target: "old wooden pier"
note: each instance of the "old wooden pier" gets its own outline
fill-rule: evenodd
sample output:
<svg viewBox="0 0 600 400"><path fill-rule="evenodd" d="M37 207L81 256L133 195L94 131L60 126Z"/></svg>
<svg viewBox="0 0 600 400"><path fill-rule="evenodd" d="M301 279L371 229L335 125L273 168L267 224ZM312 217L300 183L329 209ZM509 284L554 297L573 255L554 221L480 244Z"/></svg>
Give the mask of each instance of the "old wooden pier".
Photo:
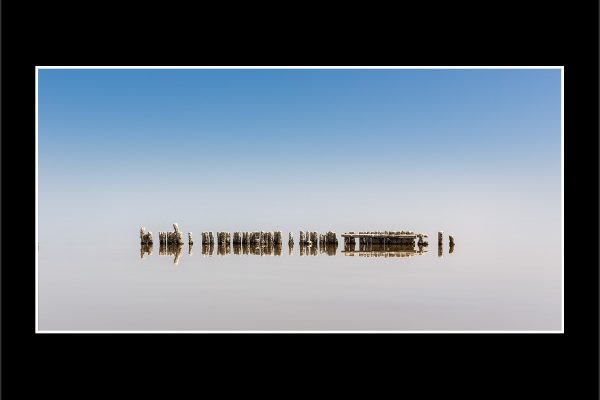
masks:
<svg viewBox="0 0 600 400"><path fill-rule="evenodd" d="M429 244L426 240L429 235L408 230L400 231L352 231L341 234L344 242L344 255L374 257L378 256L389 257L402 257L423 254L423 248ZM275 255L281 255L284 238L283 232L279 231L237 231L232 233L228 232L216 232L215 237L212 232L201 232L202 255L212 255L215 247L218 255L234 254ZM301 256L322 254L333 255L337 254L338 240L336 232L331 231L321 234L315 231L300 231L298 242ZM159 231L158 235L160 247L158 255L170 255L175 256L174 263L178 263L184 242L184 232L180 230L178 223L173 223L173 232ZM139 232L142 258L152 254L153 237L151 232L142 227ZM438 256L442 257L443 231L438 231ZM188 254L192 254L193 239L192 232L187 232L187 239L189 247ZM288 238L289 255L291 255L294 244L293 234L289 231ZM449 235L450 253L453 253L455 243L453 235ZM356 250L357 240L359 245ZM414 250L417 245L419 250Z"/></svg>
<svg viewBox="0 0 600 400"><path fill-rule="evenodd" d="M415 246L415 240L419 240L418 245L427 245L427 242L423 240L429 236L426 234L420 233L416 233L412 231L371 231L367 232L348 232L341 235L344 239L344 243L346 247L355 245L357 238L360 246L371 245L384 245L388 244L403 245L410 245Z"/></svg>

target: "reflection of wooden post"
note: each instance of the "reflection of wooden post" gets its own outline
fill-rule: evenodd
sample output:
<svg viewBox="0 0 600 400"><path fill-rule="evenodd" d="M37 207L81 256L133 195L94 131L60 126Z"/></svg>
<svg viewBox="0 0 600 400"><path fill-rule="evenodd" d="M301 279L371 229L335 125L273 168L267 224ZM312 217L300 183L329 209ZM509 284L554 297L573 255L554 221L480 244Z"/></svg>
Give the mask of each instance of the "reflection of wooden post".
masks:
<svg viewBox="0 0 600 400"><path fill-rule="evenodd" d="M180 257L181 259L183 245L181 244L177 244L174 250L174 256L175 254L174 263L176 265L178 265L179 261Z"/></svg>
<svg viewBox="0 0 600 400"><path fill-rule="evenodd" d="M141 244L140 247L141 257L143 260L145 256L148 255L152 255L152 251L153 245L151 244Z"/></svg>
<svg viewBox="0 0 600 400"><path fill-rule="evenodd" d="M212 256L213 254L214 248L214 244L207 243L202 245L202 254L205 256Z"/></svg>

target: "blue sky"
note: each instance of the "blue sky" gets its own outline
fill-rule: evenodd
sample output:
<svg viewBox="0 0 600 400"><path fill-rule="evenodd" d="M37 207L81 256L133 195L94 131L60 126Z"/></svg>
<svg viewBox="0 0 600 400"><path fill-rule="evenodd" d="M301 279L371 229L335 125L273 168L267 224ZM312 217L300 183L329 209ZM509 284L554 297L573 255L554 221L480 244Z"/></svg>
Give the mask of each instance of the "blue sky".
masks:
<svg viewBox="0 0 600 400"><path fill-rule="evenodd" d="M458 223L457 209L490 215L494 209L515 222L533 218L555 228L560 216L560 70L73 70L39 70L39 206L40 240L50 240L58 227L73 227L84 219L105 232L121 225L124 232L132 226L149 225L153 231L168 229L168 223L177 220L199 229L250 229L277 225L298 231L304 222L319 230L337 226L374 225L409 223L433 227L436 222Z"/></svg>

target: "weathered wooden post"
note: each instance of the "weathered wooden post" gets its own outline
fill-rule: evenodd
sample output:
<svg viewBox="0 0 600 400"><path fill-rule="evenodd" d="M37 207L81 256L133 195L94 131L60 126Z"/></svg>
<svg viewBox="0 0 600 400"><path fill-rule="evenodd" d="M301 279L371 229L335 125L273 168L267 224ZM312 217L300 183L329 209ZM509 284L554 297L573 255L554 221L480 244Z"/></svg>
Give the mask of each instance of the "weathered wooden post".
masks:
<svg viewBox="0 0 600 400"><path fill-rule="evenodd" d="M336 232L332 231L328 231L325 236L326 236L326 243L329 244L338 244L338 240L337 237Z"/></svg>
<svg viewBox="0 0 600 400"><path fill-rule="evenodd" d="M271 232L265 232L264 236L265 238L265 242L267 247L272 247L273 245L273 233Z"/></svg>
<svg viewBox="0 0 600 400"><path fill-rule="evenodd" d="M454 246L455 242L454 241L454 237L451 235L449 235L449 242L450 246Z"/></svg>
<svg viewBox="0 0 600 400"><path fill-rule="evenodd" d="M442 245L443 239L443 231L438 231L438 244L441 245Z"/></svg>
<svg viewBox="0 0 600 400"><path fill-rule="evenodd" d="M292 232L289 232L288 246L293 247L294 243L293 235Z"/></svg>
<svg viewBox="0 0 600 400"><path fill-rule="evenodd" d="M188 243L189 245L193 245L193 243L192 232L188 232Z"/></svg>
<svg viewBox="0 0 600 400"><path fill-rule="evenodd" d="M173 243L178 244L182 244L184 243L183 238L183 232L181 232L179 228L177 223L173 223L174 232L173 239Z"/></svg>
<svg viewBox="0 0 600 400"><path fill-rule="evenodd" d="M178 265L180 259L182 254L183 245L181 244L176 244L174 247L173 251L175 256L174 260L174 264L177 265Z"/></svg>
<svg viewBox="0 0 600 400"><path fill-rule="evenodd" d="M311 241L314 246L317 246L318 242L318 233L313 231L312 233L311 231Z"/></svg>
<svg viewBox="0 0 600 400"><path fill-rule="evenodd" d="M144 244L148 245L153 244L153 242L152 233L148 231L148 233L145 228L146 227L141 227L140 230L140 240L141 244Z"/></svg>

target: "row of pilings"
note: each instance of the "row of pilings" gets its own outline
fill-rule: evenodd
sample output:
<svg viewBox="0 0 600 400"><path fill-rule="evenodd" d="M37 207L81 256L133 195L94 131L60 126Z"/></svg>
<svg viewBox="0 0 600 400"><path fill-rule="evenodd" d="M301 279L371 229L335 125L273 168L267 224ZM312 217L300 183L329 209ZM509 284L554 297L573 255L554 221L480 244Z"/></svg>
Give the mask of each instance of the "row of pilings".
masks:
<svg viewBox="0 0 600 400"><path fill-rule="evenodd" d="M345 246L355 245L357 237L360 245L383 244L390 244L415 245L415 240L418 239L418 245L428 246L427 241L423 240L429 235L408 231L377 231L373 232L350 232L343 234ZM233 236L228 232L217 232L217 243L245 244L262 246L267 245L281 245L283 241L281 231L268 232L260 231L252 232L234 232ZM338 244L336 232L330 231L322 235L314 231L300 231L299 240L300 245L327 245ZM178 223L173 224L174 231L159 231L159 243L170 244L184 244L183 233L179 228ZM140 244L149 245L153 244L152 232L147 231L144 226L140 230ZM202 244L214 244L213 232L202 232ZM443 243L443 231L438 231L438 246ZM294 240L291 231L288 238L288 245L294 245ZM454 237L449 235L449 246L455 246ZM188 243L193 244L192 232L188 232Z"/></svg>
<svg viewBox="0 0 600 400"><path fill-rule="evenodd" d="M328 231L327 233L323 234L319 234L313 231L300 231L299 240L300 245L318 245L316 244L324 245L337 245L338 241L336 233L332 231Z"/></svg>
<svg viewBox="0 0 600 400"><path fill-rule="evenodd" d="M202 255L213 255L216 241L217 255L236 254L273 255L282 255L283 236L281 231L267 232L263 231L227 232L218 232L215 239L212 232L202 232ZM349 232L342 235L344 242L344 251L348 253L354 252L358 238L360 252L387 253L409 252L414 248L416 239L420 254L428 244L425 239L428 235L411 231L374 231L372 232ZM332 231L322 234L312 231L300 231L299 240L300 255L314 255L320 254L336 255L338 244L337 234ZM177 223L173 223L173 232L159 231L160 255L174 255L176 264L181 255L184 242L183 233L179 228ZM144 227L140 228L141 258L152 253L153 238L151 233ZM438 256L442 256L443 231L438 231ZM288 240L288 251L291 256L293 251L294 241L293 234L289 231ZM192 233L188 232L189 255L191 255L193 242ZM450 253L452 253L455 244L453 235L449 235Z"/></svg>
<svg viewBox="0 0 600 400"><path fill-rule="evenodd" d="M216 241L219 244L237 244L255 246L260 246L283 245L283 235L281 231L268 232L262 231L247 232L217 232ZM337 244L338 240L335 232L329 231L323 235L316 232L308 232L300 231L300 245L330 245ZM159 243L170 244L184 244L183 233L179 228L177 223L173 223L174 231L159 231ZM140 228L140 242L145 245L152 244L152 233L146 231L145 227ZM202 232L201 236L203 245L208 245L216 243L212 232ZM293 234L289 231L288 240L288 245L293 246L294 242ZM192 232L188 232L188 243L193 244Z"/></svg>
<svg viewBox="0 0 600 400"><path fill-rule="evenodd" d="M217 255L239 254L250 255L273 255L278 256L282 255L283 235L281 231L268 232L262 231L254 231L252 232L217 232L216 239L212 232L202 232L202 255L212 256L216 251ZM320 235L316 232L306 233L301 231L300 255L317 255L318 253L330 255L335 255L338 243L335 232L330 231ZM179 228L177 224L173 224L174 231L170 232L159 231L159 255L174 256L174 261L177 265L183 251L183 233ZM141 252L141 258L152 254L152 234L143 227L140 230ZM288 254L293 254L294 241L293 234L289 231L288 240ZM192 232L188 233L189 254L191 255L193 243Z"/></svg>

